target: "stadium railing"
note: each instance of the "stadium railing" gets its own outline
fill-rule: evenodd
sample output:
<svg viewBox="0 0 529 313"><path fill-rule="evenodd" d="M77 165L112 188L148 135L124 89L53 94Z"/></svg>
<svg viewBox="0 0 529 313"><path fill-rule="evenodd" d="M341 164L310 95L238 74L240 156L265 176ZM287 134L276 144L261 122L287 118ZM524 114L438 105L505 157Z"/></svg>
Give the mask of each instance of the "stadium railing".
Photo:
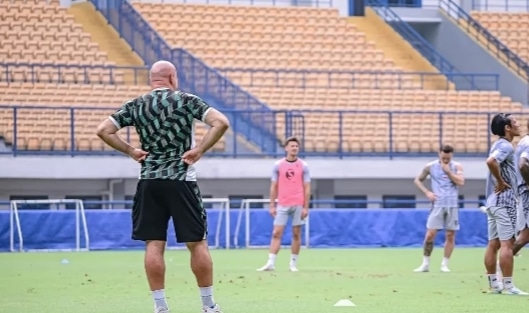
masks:
<svg viewBox="0 0 529 313"><path fill-rule="evenodd" d="M127 0L90 0L108 21L139 55L148 66L159 60L168 60L174 63L178 68L179 88L184 91L201 95L204 99L212 101L218 106L222 108L248 109L253 108L262 112L268 111L267 117L272 116L270 108L249 93L245 91L214 69L210 67L184 49L171 47L134 8ZM247 139L258 146L265 152L272 153L277 149L278 143L274 128L268 128L273 123L260 123L252 121L248 116L241 113L235 113L240 124L245 124L248 130Z"/></svg>
<svg viewBox="0 0 529 313"><path fill-rule="evenodd" d="M475 10L486 11L509 12L529 12L529 0L472 0L472 9Z"/></svg>
<svg viewBox="0 0 529 313"><path fill-rule="evenodd" d="M388 2L384 0L367 0L367 5L371 6L380 17L384 20L398 33L406 40L429 61L433 65L442 73L458 73L457 69L447 60L425 39L412 27L404 21L388 6Z"/></svg>
<svg viewBox="0 0 529 313"><path fill-rule="evenodd" d="M333 0L151 0L148 2L155 3L183 3L196 4L229 5L250 5L285 6L298 6L302 7L306 6L323 7L333 7ZM138 0L131 0L131 2L138 2Z"/></svg>
<svg viewBox="0 0 529 313"><path fill-rule="evenodd" d="M472 37L483 45L500 60L506 63L513 70L524 78L529 80L529 64L515 53L484 27L457 4L451 0L439 0L439 7ZM481 0L478 2L482 3Z"/></svg>
<svg viewBox="0 0 529 313"><path fill-rule="evenodd" d="M227 75L243 73L250 77L249 84L243 86L274 87L319 88L345 88L349 89L354 88L393 89L426 89L424 85L434 81L438 84L441 78L447 77L451 81L455 83L459 90L499 90L499 74L477 73L443 73L421 72L400 72L378 71L348 71L302 70L270 69L226 68L218 68L218 70ZM254 76L259 74L272 74L275 82L266 84L254 82ZM316 83L311 83L311 78L317 78L322 76L322 74L327 76L327 84L322 84L321 80ZM445 84L445 89L448 90L452 87L448 81L443 80ZM344 85L343 82L346 78L350 81L350 85ZM366 88L366 81L368 81L370 86ZM410 86L410 82L417 83ZM391 80L391 85L386 83ZM297 80L292 80L293 76Z"/></svg>
<svg viewBox="0 0 529 313"><path fill-rule="evenodd" d="M418 8L422 7L422 0L380 0L382 4L386 6L393 7L399 7L414 8Z"/></svg>
<svg viewBox="0 0 529 313"><path fill-rule="evenodd" d="M376 156L392 158L402 156L425 156L436 155L438 148L445 140L446 127L449 127L453 137L453 124L445 125L445 120L449 118L453 121L460 117L468 117L474 120L481 120L484 126L488 124L493 113L481 112L395 111L355 110L281 110L264 112L250 109L245 111L228 109L223 111L230 119L233 132L243 134L248 131L247 124L240 122L239 116L248 116L256 123L269 123L266 127L283 130L277 133L277 141L290 136L298 136L301 140L302 145L301 156L327 156L340 158L354 156ZM92 130L86 128L85 122L75 119L92 110L103 110L110 113L117 108L85 107L11 106L0 106L0 111L5 114L4 120L6 124L0 124L0 137L8 144L8 149L0 152L0 154L21 155L50 155L48 154L75 156L80 155L120 155L109 150L82 150L78 148L78 139L81 134L93 134ZM388 133L387 137L379 137L379 141L387 143L387 150L377 151L371 146L370 150L354 151L347 151L344 144L349 138L353 138L357 135L351 127L349 118L356 116L365 116L366 114L375 115L380 119L387 118L376 122L384 126ZM313 117L324 114L330 119L334 119L338 134L333 139L338 141L338 149L325 152L308 151L303 149L307 141L315 141L316 137L311 139L308 127L315 127L304 122L307 114ZM20 139L27 139L28 132L37 140L50 140L49 134L43 134L30 130L35 130L36 117L45 115L48 110L55 112L63 112L60 123L61 127L49 124L50 130L57 131L62 134L59 140L66 143L66 150L29 150L29 144L23 143ZM423 117L429 121L428 132L438 132L438 137L432 137L431 150L413 152L397 146L396 138L405 135L408 139L409 133L406 127L402 127L402 117L409 121L409 115L419 120ZM242 144L238 143L239 137L235 136L225 136L227 149L223 152L212 152L210 156L233 157L252 157L275 156L283 155L282 149L249 153L247 150L240 150ZM482 156L483 152L471 150L466 151L464 147L459 147L458 155L471 157ZM473 134L474 138L486 138L489 148L492 138L485 126L482 134ZM130 136L134 132L130 127L122 131L126 140L130 140ZM423 142L421 138L417 138L416 143ZM25 137L20 135L23 129ZM98 139L93 135L92 139ZM94 130L97 125L93 124Z"/></svg>
<svg viewBox="0 0 529 313"><path fill-rule="evenodd" d="M250 76L250 86L289 87L304 88L366 88L365 82L369 80L370 88L379 89L424 89L429 82L434 82L439 86L440 78L447 77L452 81L456 81L460 90L499 90L499 75L484 73L449 73L445 74L426 72L363 71L344 71L267 69L228 68L217 68L223 77L236 73L244 73ZM29 63L6 63L0 62L0 82L15 83L13 82L30 83L85 84L131 84L138 85L147 83L149 67L145 66L138 67L126 66L92 65ZM181 64L185 65L186 72L179 74L186 80L184 84L193 85L195 80L198 80L197 85L192 88L199 90L198 84L207 79L208 73L201 72L200 67L193 66L193 57L188 60L181 60ZM254 83L253 78L256 74L274 74L275 83L268 85ZM328 77L326 86L320 81L316 84L311 84L309 79L317 77L321 78L322 74ZM451 89L451 84L444 80L446 90ZM344 78L349 79L350 85L343 85ZM296 83L292 84L291 76L296 78ZM388 86L387 81L392 81ZM471 83L465 85L466 81Z"/></svg>
<svg viewBox="0 0 529 313"><path fill-rule="evenodd" d="M98 65L79 65L75 64L41 63L6 63L0 61L0 82L48 83L97 84L131 84L138 85L148 83L148 67L128 66Z"/></svg>

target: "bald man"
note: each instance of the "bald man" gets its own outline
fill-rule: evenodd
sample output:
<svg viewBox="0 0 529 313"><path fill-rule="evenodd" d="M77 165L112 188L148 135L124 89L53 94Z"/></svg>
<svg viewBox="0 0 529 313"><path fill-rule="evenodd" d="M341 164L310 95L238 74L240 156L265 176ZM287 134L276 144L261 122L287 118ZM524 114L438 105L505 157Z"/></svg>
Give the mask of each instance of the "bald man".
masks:
<svg viewBox="0 0 529 313"><path fill-rule="evenodd" d="M178 91L176 69L169 61L159 61L152 65L150 72L151 91L139 97L126 102L97 128L97 134L106 144L130 157L141 164L141 172L134 199L132 214L132 239L146 242L145 263L146 274L155 304L155 313L169 313L164 290L165 286L165 272L164 251L167 239L168 222L171 217L176 233L177 242L185 243L191 254L191 267L197 281L201 296L203 313L221 313L220 307L215 303L213 296L213 267L207 241L207 219L196 177L194 165L223 135L229 127L229 122L225 115L213 108L197 96ZM118 130L130 126L134 127L139 135L142 148L130 146L117 135ZM209 125L210 129L199 144L195 146L194 119L202 121Z"/></svg>

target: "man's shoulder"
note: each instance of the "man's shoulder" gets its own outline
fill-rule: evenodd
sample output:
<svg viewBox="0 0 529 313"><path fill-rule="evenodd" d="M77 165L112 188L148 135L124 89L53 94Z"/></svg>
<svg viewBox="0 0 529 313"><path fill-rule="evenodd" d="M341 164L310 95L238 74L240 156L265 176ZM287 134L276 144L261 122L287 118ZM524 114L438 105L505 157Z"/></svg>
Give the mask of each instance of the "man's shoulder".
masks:
<svg viewBox="0 0 529 313"><path fill-rule="evenodd" d="M437 159L426 163L425 168L429 169L433 166L437 164L439 164L439 159Z"/></svg>

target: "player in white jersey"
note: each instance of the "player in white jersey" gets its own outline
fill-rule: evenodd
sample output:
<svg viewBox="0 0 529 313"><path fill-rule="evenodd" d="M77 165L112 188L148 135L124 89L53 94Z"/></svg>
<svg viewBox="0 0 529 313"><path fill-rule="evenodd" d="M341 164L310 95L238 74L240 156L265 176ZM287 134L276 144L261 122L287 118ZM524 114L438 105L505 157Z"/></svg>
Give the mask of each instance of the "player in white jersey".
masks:
<svg viewBox="0 0 529 313"><path fill-rule="evenodd" d="M517 255L520 250L529 242L529 134L526 134L519 142L515 151L515 158L517 174L517 182L520 202L518 208L517 216L518 220L517 227L519 234L513 246L513 254ZM527 126L529 133L529 120Z"/></svg>
<svg viewBox="0 0 529 313"><path fill-rule="evenodd" d="M424 241L423 252L423 261L421 265L413 271L418 272L429 272L430 258L434 245L434 241L438 231L444 229L446 236L444 247L444 256L440 268L442 272L450 272L448 265L451 256L455 245L455 232L460 229L458 212L459 208L458 201L459 194L458 187L464 185L463 165L452 160L454 148L448 145L445 145L440 148L439 155L439 159L429 163L425 166L420 174L415 178L414 182L418 189L420 189L431 202L432 207L429 213L426 225L427 230ZM423 182L429 175L431 179L431 191L424 186Z"/></svg>
<svg viewBox="0 0 529 313"><path fill-rule="evenodd" d="M515 118L507 114L500 113L493 117L490 127L492 133L500 138L492 145L486 164L489 170L486 183L486 192L487 200L486 207L488 227L488 243L484 257L484 262L486 269L490 291L497 294L501 293L513 295L529 295L529 294L518 289L513 282L513 246L517 229L518 188L516 164L514 150L512 142L515 137L520 135L519 125ZM503 274L502 282L498 279L496 265L499 251L500 268Z"/></svg>

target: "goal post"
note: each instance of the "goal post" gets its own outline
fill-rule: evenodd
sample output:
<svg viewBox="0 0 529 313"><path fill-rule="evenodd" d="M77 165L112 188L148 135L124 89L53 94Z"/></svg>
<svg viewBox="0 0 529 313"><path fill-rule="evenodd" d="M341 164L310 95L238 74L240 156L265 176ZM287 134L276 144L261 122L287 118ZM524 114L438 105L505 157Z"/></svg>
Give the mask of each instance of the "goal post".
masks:
<svg viewBox="0 0 529 313"><path fill-rule="evenodd" d="M208 204L212 204L212 209L206 209L206 211L212 210L217 212L217 220L215 224L214 243L209 245L209 249L222 249L220 248L230 249L231 238L230 211L230 200L227 198L204 198L202 202L204 205ZM187 247L183 244L176 243L174 231L173 227L170 227L170 231L168 235L168 240L165 248L172 250L177 249L184 249ZM222 243L220 238L224 237L224 246ZM211 230L209 222L209 215L208 218L208 227Z"/></svg>
<svg viewBox="0 0 529 313"><path fill-rule="evenodd" d="M268 247L268 244L264 245L252 244L252 234L251 230L252 218L251 219L252 212L256 212L260 210L268 210L268 204L270 203L270 199L245 199L241 202L234 233L234 244L235 248L264 248ZM303 236L302 239L303 240L302 244L305 248L309 248L310 234L310 218L307 216L305 225L302 229ZM264 209L252 209L251 204L266 204ZM244 243L239 243L239 238L242 231L244 231ZM273 224L270 224L270 235L271 237ZM243 227L243 220L244 222L244 230ZM286 226L290 225L290 223Z"/></svg>
<svg viewBox="0 0 529 313"><path fill-rule="evenodd" d="M83 201L79 199L50 199L48 200L16 200L10 201L10 248L11 252L25 252L38 251L42 252L65 251L89 251L89 235ZM26 204L49 204L62 205L71 204L75 205L75 209L74 213L75 217L75 244L74 248L57 249L51 248L40 248L26 249L23 225L21 221L21 215L19 211L19 206ZM54 210L46 210L53 214L60 213ZM82 239L84 239L84 246L82 243ZM46 227L46 225L42 225L42 227Z"/></svg>

